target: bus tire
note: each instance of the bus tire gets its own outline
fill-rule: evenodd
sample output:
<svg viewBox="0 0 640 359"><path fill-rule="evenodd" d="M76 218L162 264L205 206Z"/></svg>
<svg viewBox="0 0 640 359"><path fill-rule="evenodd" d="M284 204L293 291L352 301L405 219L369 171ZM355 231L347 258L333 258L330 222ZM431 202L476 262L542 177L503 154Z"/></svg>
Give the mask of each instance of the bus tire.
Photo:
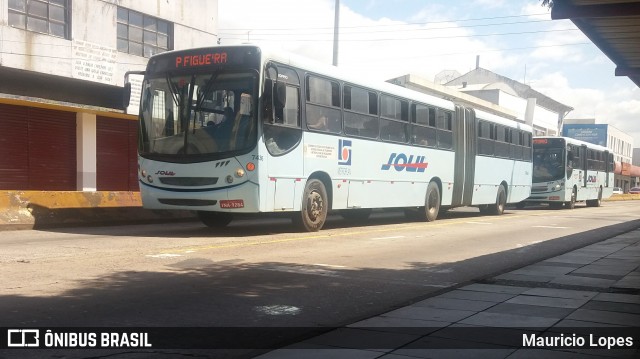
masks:
<svg viewBox="0 0 640 359"><path fill-rule="evenodd" d="M425 198L424 216L423 219L428 222L436 221L439 212L441 202L440 193L438 185L434 182L430 182L428 186Z"/></svg>
<svg viewBox="0 0 640 359"><path fill-rule="evenodd" d="M372 208L359 208L355 209L345 209L340 211L341 216L345 219L351 221L363 221L367 220L372 212Z"/></svg>
<svg viewBox="0 0 640 359"><path fill-rule="evenodd" d="M598 194L598 198L594 200L588 200L586 201L586 205L589 207L599 207L601 206L602 196L602 188L599 188Z"/></svg>
<svg viewBox="0 0 640 359"><path fill-rule="evenodd" d="M328 199L326 189L322 181L315 179L310 179L306 184L302 199L301 211L295 214L293 218L294 224L303 230L310 232L319 231L323 226L326 220L328 211Z"/></svg>
<svg viewBox="0 0 640 359"><path fill-rule="evenodd" d="M498 191L496 197L496 203L492 205L488 205L488 209L487 213L491 215L501 215L504 213L504 209L506 205L506 192L503 185L498 186Z"/></svg>
<svg viewBox="0 0 640 359"><path fill-rule="evenodd" d="M232 221L233 217L232 213L221 212L199 211L197 213L199 218L202 223L209 227L214 228L221 228L225 227Z"/></svg>
<svg viewBox="0 0 640 359"><path fill-rule="evenodd" d="M570 201L565 203L566 208L569 209L574 209L575 207L577 195L575 187L572 191L571 197Z"/></svg>

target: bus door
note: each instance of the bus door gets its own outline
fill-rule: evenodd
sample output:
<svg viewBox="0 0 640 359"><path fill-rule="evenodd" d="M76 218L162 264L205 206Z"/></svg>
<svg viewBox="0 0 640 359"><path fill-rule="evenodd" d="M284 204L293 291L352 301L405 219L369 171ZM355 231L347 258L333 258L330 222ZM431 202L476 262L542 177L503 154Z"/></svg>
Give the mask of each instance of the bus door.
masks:
<svg viewBox="0 0 640 359"><path fill-rule="evenodd" d="M304 172L302 164L303 151L301 143L302 134L300 110L300 89L297 75L294 70L282 67L277 67L278 73L275 72L276 66L271 66L266 76L263 115L263 135L268 154L264 159L267 163L267 174L269 178L268 187L268 201L273 203L273 210L289 210L295 208L294 200L296 193L302 192Z"/></svg>
<svg viewBox="0 0 640 359"><path fill-rule="evenodd" d="M589 158L587 149L586 145L581 145L580 152L581 150L581 158L580 156L581 161L580 165L582 170L583 176L583 180L582 187L586 188L587 187L588 179L588 170L587 172Z"/></svg>
<svg viewBox="0 0 640 359"><path fill-rule="evenodd" d="M475 173L475 160L477 145L477 136L475 111L472 109L466 109L461 106L456 106L456 116L454 138L455 159L454 164L454 182L452 200L452 206L471 205L472 201L474 177Z"/></svg>
<svg viewBox="0 0 640 359"><path fill-rule="evenodd" d="M609 151L605 151L604 154L604 169L603 167L605 178L605 187L609 187L609 173L608 175L609 169Z"/></svg>

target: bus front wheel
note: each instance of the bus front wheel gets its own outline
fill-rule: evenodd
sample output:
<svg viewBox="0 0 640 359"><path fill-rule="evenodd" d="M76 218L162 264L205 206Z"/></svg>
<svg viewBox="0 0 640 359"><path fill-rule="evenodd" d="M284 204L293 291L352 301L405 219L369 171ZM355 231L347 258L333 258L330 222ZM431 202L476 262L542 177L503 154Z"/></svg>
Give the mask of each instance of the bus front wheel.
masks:
<svg viewBox="0 0 640 359"><path fill-rule="evenodd" d="M306 184L302 200L301 212L294 214L293 220L296 225L302 229L311 232L319 231L325 223L328 211L328 199L326 189L322 181L315 179L311 179Z"/></svg>
<svg viewBox="0 0 640 359"><path fill-rule="evenodd" d="M218 212L198 211L198 216L202 223L209 227L216 228L226 227L233 219L233 215L229 213L223 212Z"/></svg>
<svg viewBox="0 0 640 359"><path fill-rule="evenodd" d="M569 202L566 202L565 205L567 209L574 209L575 207L577 196L576 190L575 187L572 191L571 197Z"/></svg>

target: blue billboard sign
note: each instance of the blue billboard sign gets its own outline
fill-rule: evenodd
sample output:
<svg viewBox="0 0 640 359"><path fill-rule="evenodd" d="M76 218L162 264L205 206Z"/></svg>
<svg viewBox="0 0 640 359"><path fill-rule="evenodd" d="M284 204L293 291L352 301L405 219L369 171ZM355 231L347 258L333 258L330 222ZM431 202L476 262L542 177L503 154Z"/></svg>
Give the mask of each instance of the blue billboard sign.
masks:
<svg viewBox="0 0 640 359"><path fill-rule="evenodd" d="M583 141L602 146L607 147L607 124L565 124L563 127L563 136L572 138Z"/></svg>

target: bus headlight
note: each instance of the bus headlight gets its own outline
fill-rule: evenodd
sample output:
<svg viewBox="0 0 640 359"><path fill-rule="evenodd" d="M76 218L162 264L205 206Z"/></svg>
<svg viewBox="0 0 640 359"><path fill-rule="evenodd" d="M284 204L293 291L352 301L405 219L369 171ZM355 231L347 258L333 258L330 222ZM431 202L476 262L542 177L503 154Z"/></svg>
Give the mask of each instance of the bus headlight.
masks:
<svg viewBox="0 0 640 359"><path fill-rule="evenodd" d="M244 169L240 168L239 168L235 171L235 175L240 178L244 176L245 174L245 173Z"/></svg>
<svg viewBox="0 0 640 359"><path fill-rule="evenodd" d="M552 191L557 191L561 190L562 186L562 184L555 184L557 185L553 186Z"/></svg>

